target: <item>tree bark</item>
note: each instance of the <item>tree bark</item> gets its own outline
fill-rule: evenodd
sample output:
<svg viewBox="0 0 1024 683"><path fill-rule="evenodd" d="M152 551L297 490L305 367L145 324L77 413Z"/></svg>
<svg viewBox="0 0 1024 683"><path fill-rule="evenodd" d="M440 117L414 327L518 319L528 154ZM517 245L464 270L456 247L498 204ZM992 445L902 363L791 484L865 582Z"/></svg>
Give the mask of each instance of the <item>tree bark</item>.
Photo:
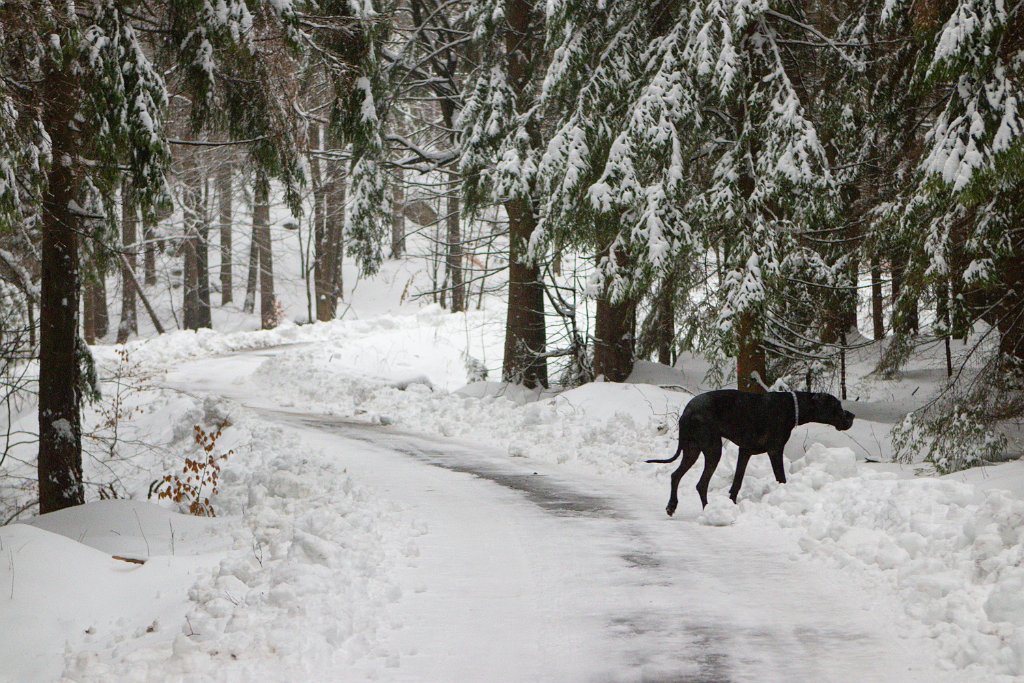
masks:
<svg viewBox="0 0 1024 683"><path fill-rule="evenodd" d="M255 207L254 205L253 224L250 240L249 259L247 273L246 295L243 304L243 312L248 313L253 313L255 309L256 288L258 283L259 251L256 222Z"/></svg>
<svg viewBox="0 0 1024 683"><path fill-rule="evenodd" d="M96 326L95 303L96 298L93 289L93 284L87 280L82 290L82 302L83 328L82 332L84 340L87 344L91 345L95 344L97 339Z"/></svg>
<svg viewBox="0 0 1024 683"><path fill-rule="evenodd" d="M325 189L325 224L327 261L330 265L328 276L329 303L331 318L335 316L338 302L344 299L343 288L344 284L342 267L344 256L344 234L346 187L343 166L339 163L327 177Z"/></svg>
<svg viewBox="0 0 1024 683"><path fill-rule="evenodd" d="M503 368L503 381L521 383L529 388L548 385L546 361L542 356L546 343L543 285L539 265L526 261L526 245L534 227L535 221L528 203L522 200L514 200L506 204L509 220L510 244L508 302Z"/></svg>
<svg viewBox="0 0 1024 683"><path fill-rule="evenodd" d="M907 259L907 254L902 250L896 250L891 256L891 285L892 295L893 321L892 328L899 326L899 331L915 335L919 332L918 306L916 301L900 302L904 281L904 276Z"/></svg>
<svg viewBox="0 0 1024 683"><path fill-rule="evenodd" d="M873 329L873 338L877 341L884 338L884 303L882 289L882 283L881 270L877 256L873 256L871 262L871 297Z"/></svg>
<svg viewBox="0 0 1024 683"><path fill-rule="evenodd" d="M660 364L671 366L675 360L673 350L675 335L675 289L667 277L661 287L656 300L656 337L658 360Z"/></svg>
<svg viewBox="0 0 1024 683"><path fill-rule="evenodd" d="M136 292L132 272L136 266L136 255L135 246L137 239L137 208L133 190L129 179L125 178L122 184L122 259L119 267L122 293L121 315L118 328L117 343L124 344L132 334L138 334L137 317Z"/></svg>
<svg viewBox="0 0 1024 683"><path fill-rule="evenodd" d="M459 195L460 185L457 177L452 174L447 202L447 257L446 261L447 275L446 279L451 292L451 312L464 312L466 307L462 265L463 259L463 247L461 233L461 219Z"/></svg>
<svg viewBox="0 0 1024 683"><path fill-rule="evenodd" d="M764 389L754 377L755 371L763 383L769 382L766 371L766 355L762 343L762 335L754 311L747 310L740 314L737 325L738 349L736 369L737 379L737 388L741 391L756 393L763 393Z"/></svg>
<svg viewBox="0 0 1024 683"><path fill-rule="evenodd" d="M401 258L406 250L406 232L405 203L403 170L399 168L395 170L396 178L393 188L392 223L391 236L391 258Z"/></svg>
<svg viewBox="0 0 1024 683"><path fill-rule="evenodd" d="M254 236L258 246L260 306L261 329L271 329L277 326L278 322L275 303L272 249L270 231L269 192L267 180L258 180L254 200Z"/></svg>
<svg viewBox="0 0 1024 683"><path fill-rule="evenodd" d="M597 299L596 312L593 368L595 376L603 375L606 381L623 382L633 370L635 355L634 333L635 329L636 301L631 299L612 300L610 284L606 283L601 294ZM598 263L607 258L610 250L606 247L598 255ZM621 263L628 257L621 249L617 256L617 261Z"/></svg>
<svg viewBox="0 0 1024 683"><path fill-rule="evenodd" d="M192 153L186 153L183 160L182 185L182 203L185 235L182 246L184 259L183 278L183 325L186 329L197 330L204 327L211 327L208 284L208 273L205 262L206 250L203 243L204 239L205 223L202 191L202 177ZM206 302L203 300L204 278Z"/></svg>
<svg viewBox="0 0 1024 683"><path fill-rule="evenodd" d="M47 186L43 195L42 216L39 378L38 402L39 450L37 463L40 513L45 513L84 503L84 489L82 473L78 343L79 252L77 219L68 208L75 197L74 171L68 160L76 158L76 147L71 122L78 109L79 93L76 79L68 72L48 71L42 81L43 123L50 139L53 162L47 173Z"/></svg>
<svg viewBox="0 0 1024 683"><path fill-rule="evenodd" d="M105 274L101 266L97 266L97 270L92 289L95 327L97 339L102 339L108 334L110 321L106 295Z"/></svg>
<svg viewBox="0 0 1024 683"><path fill-rule="evenodd" d="M503 365L503 381L518 382L529 388L548 385L546 360L543 356L546 344L543 285L539 265L528 260L527 245L536 223L532 203L528 198L519 197L504 202L509 224L509 268L508 305ZM530 0L506 0L506 20L509 28L505 35L505 45L509 86L517 96L525 93L530 85L534 43L543 30L531 25L535 8ZM539 147L539 131L530 130L531 143Z"/></svg>
<svg viewBox="0 0 1024 683"><path fill-rule="evenodd" d="M220 263L221 306L233 302L233 268L232 231L233 225L232 164L230 159L223 159L218 167L216 175L216 187L218 198L218 208Z"/></svg>
<svg viewBox="0 0 1024 683"><path fill-rule="evenodd" d="M147 221L143 221L143 237L146 243L144 249L144 281L147 286L153 286L157 284L156 267L156 246L153 240L153 226Z"/></svg>

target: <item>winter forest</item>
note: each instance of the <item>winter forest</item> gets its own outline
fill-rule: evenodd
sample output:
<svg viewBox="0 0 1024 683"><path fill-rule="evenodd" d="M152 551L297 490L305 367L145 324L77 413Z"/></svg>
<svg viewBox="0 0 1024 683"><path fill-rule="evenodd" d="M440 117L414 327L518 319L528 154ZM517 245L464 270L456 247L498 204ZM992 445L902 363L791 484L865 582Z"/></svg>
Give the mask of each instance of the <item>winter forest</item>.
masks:
<svg viewBox="0 0 1024 683"><path fill-rule="evenodd" d="M1024 3L1010 0L139 0L0 0L0 633L0 681L1024 681L1024 34ZM731 388L785 422L785 449L723 442L678 469L656 463L729 410L705 411L685 429L678 420L695 395ZM815 413L829 393L855 416L852 428ZM756 433L757 411L731 416Z"/></svg>

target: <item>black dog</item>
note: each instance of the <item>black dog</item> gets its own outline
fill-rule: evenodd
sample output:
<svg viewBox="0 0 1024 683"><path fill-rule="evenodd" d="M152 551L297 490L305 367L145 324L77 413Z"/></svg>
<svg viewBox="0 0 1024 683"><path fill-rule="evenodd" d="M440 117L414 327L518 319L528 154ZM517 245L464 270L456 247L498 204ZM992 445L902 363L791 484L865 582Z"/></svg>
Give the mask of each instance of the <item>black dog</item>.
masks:
<svg viewBox="0 0 1024 683"><path fill-rule="evenodd" d="M707 506L707 490L709 482L720 461L723 437L737 445L740 450L730 497L735 503L749 458L754 454L768 453L778 483L786 483L783 465L783 450L795 426L812 422L832 425L840 431L851 428L855 415L843 409L839 400L830 394L805 392L774 392L759 394L730 390L716 390L696 396L686 406L679 420L679 447L672 458L661 460L647 460L648 463L671 463L684 453L682 461L671 477L671 493L666 512L672 516L678 504L677 491L680 480L703 451L705 458L705 468L696 487L703 506Z"/></svg>

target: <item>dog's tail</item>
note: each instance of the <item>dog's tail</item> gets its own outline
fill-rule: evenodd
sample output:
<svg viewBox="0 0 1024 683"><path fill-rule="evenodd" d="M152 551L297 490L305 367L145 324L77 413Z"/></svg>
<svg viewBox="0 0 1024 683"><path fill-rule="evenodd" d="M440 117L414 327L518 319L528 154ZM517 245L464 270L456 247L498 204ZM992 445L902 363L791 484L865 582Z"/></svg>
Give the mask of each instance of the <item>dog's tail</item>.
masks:
<svg viewBox="0 0 1024 683"><path fill-rule="evenodd" d="M648 463L661 464L665 464L670 463L676 460L680 455L683 449L681 442L675 454L671 458L665 459L649 459L644 462Z"/></svg>

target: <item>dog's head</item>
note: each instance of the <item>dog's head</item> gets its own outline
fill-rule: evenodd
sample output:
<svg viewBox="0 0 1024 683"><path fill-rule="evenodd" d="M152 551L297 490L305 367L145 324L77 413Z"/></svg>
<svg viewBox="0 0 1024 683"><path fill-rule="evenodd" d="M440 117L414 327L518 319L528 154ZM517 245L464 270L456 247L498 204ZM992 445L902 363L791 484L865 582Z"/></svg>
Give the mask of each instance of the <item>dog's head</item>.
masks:
<svg viewBox="0 0 1024 683"><path fill-rule="evenodd" d="M844 409L839 399L829 394L823 393L816 393L813 398L813 402L819 418L822 423L833 425L837 430L844 431L852 427L855 416L853 413Z"/></svg>

